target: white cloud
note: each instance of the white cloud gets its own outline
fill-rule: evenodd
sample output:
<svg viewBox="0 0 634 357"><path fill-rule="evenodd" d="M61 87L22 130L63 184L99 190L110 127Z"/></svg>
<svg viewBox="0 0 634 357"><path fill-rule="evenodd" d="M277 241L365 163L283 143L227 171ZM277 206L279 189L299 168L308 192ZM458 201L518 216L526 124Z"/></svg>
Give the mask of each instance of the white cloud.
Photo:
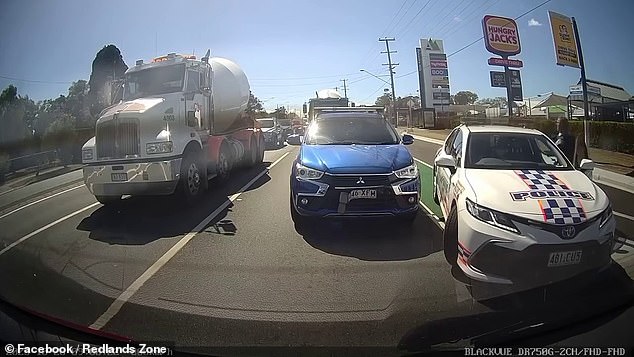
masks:
<svg viewBox="0 0 634 357"><path fill-rule="evenodd" d="M531 18L528 22L528 26L542 26L542 23L541 23L535 19L533 18Z"/></svg>
<svg viewBox="0 0 634 357"><path fill-rule="evenodd" d="M452 19L457 22L461 22L463 20L459 17L457 16Z"/></svg>

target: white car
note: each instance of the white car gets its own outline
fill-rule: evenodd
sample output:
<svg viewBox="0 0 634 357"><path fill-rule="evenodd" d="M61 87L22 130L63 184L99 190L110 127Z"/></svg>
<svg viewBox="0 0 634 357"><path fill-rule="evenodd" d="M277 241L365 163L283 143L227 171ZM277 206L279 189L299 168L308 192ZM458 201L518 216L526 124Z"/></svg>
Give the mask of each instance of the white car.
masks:
<svg viewBox="0 0 634 357"><path fill-rule="evenodd" d="M461 125L453 130L437 153L434 162L434 198L440 206L445 218L444 245L445 258L453 266L457 266L472 280L501 284L539 283L561 280L592 269L600 270L610 264L616 225L608 198L605 193L582 172L577 170L547 136L537 130L502 126L471 126ZM594 164L589 160L582 160L580 170L590 170Z"/></svg>

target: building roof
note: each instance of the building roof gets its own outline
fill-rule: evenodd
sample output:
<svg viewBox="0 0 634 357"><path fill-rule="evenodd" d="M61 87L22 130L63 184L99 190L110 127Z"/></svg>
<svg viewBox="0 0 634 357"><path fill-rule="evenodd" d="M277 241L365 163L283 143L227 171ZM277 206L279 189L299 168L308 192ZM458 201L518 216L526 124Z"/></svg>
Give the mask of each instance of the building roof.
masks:
<svg viewBox="0 0 634 357"><path fill-rule="evenodd" d="M611 99L619 101L627 101L631 100L632 96L622 87L590 79L587 79L586 82L590 85L600 88L602 97ZM576 84L580 85L581 81Z"/></svg>

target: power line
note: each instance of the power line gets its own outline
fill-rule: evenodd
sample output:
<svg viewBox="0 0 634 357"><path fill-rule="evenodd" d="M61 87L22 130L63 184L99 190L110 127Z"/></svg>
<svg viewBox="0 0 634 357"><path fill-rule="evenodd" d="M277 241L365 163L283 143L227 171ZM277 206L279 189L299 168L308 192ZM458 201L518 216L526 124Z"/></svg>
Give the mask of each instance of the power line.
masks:
<svg viewBox="0 0 634 357"><path fill-rule="evenodd" d="M427 6L431 1L432 0L428 0L423 6L410 20L403 28L400 32L397 33L399 37L402 34L406 33L407 28L411 25L411 24L420 14Z"/></svg>
<svg viewBox="0 0 634 357"><path fill-rule="evenodd" d="M50 81L38 80L22 79L8 76L0 75L0 79L1 78L9 80L13 80L21 82L33 83L48 84L71 84L74 82L58 81Z"/></svg>
<svg viewBox="0 0 634 357"><path fill-rule="evenodd" d="M302 77L287 77L279 78L281 77L271 78L251 78L248 80L253 81L273 81L296 80L316 79L333 78L345 76L350 76L359 75L358 71L357 72L349 73L324 76Z"/></svg>

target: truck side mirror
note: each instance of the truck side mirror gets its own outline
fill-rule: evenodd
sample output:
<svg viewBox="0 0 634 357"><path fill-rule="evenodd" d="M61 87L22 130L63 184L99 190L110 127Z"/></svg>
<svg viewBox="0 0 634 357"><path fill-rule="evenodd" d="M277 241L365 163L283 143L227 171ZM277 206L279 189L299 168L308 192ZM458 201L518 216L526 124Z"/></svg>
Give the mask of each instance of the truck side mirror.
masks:
<svg viewBox="0 0 634 357"><path fill-rule="evenodd" d="M201 89L200 89L203 95L207 96L211 95L211 88L207 87L201 87Z"/></svg>

